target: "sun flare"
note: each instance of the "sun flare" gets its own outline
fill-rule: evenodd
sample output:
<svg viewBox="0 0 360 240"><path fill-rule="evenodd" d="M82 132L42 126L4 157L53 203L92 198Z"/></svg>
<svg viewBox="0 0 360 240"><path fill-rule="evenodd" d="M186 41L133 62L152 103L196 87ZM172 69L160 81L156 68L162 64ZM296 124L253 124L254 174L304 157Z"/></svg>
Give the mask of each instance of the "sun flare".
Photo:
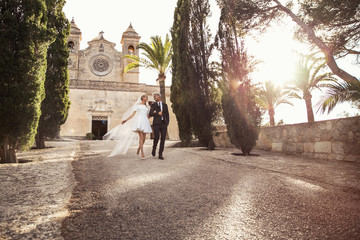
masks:
<svg viewBox="0 0 360 240"><path fill-rule="evenodd" d="M292 79L296 62L299 58L298 54L306 50L300 43L293 39L293 34L289 29L277 27L273 31L266 33L261 37L261 41L249 41L248 47L251 54L255 56L256 59L263 61L257 68L258 70L253 75L255 81L260 82L271 81L279 85L284 86L288 81Z"/></svg>

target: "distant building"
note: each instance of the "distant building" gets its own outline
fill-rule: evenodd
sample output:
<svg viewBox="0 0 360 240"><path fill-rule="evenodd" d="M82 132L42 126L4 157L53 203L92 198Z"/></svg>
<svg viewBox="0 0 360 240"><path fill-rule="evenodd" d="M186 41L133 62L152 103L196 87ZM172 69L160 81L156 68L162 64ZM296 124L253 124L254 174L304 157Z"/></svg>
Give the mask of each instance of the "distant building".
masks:
<svg viewBox="0 0 360 240"><path fill-rule="evenodd" d="M124 58L124 55L129 55L131 54L139 56L139 52L136 48L140 40L140 36L136 32L130 24L127 30L123 33L121 41L122 47L122 52L116 51L115 46L116 44L109 41L104 38L104 32L100 32L99 36L88 42L89 47L80 51L81 32L79 28L75 23L73 18L71 22L71 29L68 44L70 53L69 60L70 92L70 97L71 105L68 117L66 123L61 128L61 136L76 138L84 138L87 133L93 132L97 139L101 139L104 134L117 125L121 123L121 118L127 109L133 105L140 96L144 94L148 95L150 101L153 100L152 95L153 92L159 92L159 86L149 85L139 83L139 68L124 74L124 69L131 60ZM170 124L168 130L169 139L179 139L177 123L176 118L171 109L170 94L170 89L168 86L166 90L167 95L166 97L167 103L170 109Z"/></svg>

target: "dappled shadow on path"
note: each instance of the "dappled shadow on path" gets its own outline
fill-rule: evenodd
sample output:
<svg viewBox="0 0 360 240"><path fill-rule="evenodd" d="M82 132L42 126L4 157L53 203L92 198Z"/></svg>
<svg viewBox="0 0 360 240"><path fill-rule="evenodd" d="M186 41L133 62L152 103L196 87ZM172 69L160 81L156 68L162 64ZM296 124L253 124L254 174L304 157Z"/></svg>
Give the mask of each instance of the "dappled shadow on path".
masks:
<svg viewBox="0 0 360 240"><path fill-rule="evenodd" d="M65 239L358 239L360 230L357 222L360 217L360 208L358 204L360 197L358 189L360 165L354 164L323 161L316 161L289 156L260 152L260 156L233 156L229 150L205 151L189 148L183 149L169 148L165 150L165 162L152 157L142 162L134 153L136 149L132 149L128 155L111 158L106 157L110 150L106 151L99 146L95 149L83 144L83 157L73 162L74 172L78 183L74 190L69 209L71 214L63 223L62 234ZM146 149L147 157L151 150L149 144Z"/></svg>
<svg viewBox="0 0 360 240"><path fill-rule="evenodd" d="M232 168L231 163L219 162L206 163L198 156L173 149L166 149L166 160L150 159L143 161L129 157L108 158L100 157L89 157L73 162L75 176L78 183L74 190L69 208L71 215L63 223L62 234L65 239L188 239L206 237L209 233L203 231L203 226L211 223L211 219L218 214L220 210L232 204L234 200L232 190L242 176L236 168ZM211 231L211 226L208 226L207 231Z"/></svg>

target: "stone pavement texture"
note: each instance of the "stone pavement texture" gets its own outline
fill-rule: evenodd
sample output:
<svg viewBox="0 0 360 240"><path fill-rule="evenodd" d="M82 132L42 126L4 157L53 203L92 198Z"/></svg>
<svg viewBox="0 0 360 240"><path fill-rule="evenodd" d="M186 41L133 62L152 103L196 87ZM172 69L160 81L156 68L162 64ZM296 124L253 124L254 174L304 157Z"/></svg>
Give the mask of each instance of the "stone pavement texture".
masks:
<svg viewBox="0 0 360 240"><path fill-rule="evenodd" d="M309 159L293 156L255 150L256 156L245 157L237 154L240 150L232 149L224 149L209 151L198 148L165 148L164 161L151 157L141 161L135 154L136 148L131 149L126 156L107 157L114 144L102 141L50 143L57 147L43 150L32 150L21 155L25 159L36 161L15 165L0 165L0 239L360 239L360 164L355 162L331 161ZM151 147L149 140L146 144L146 155L150 157Z"/></svg>
<svg viewBox="0 0 360 240"><path fill-rule="evenodd" d="M46 142L47 148L40 150L35 149L22 153L18 154L20 161L28 163L12 164L0 164L0 239L62 239L60 230L62 219L69 214L66 205L70 199L72 190L75 183L72 171L71 161L74 159L78 146L76 142Z"/></svg>

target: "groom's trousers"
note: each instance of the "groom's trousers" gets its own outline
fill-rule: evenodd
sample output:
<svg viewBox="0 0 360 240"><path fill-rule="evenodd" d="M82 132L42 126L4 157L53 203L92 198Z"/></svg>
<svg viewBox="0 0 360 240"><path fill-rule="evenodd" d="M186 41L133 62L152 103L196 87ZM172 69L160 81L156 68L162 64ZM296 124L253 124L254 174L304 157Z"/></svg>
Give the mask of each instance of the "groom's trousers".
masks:
<svg viewBox="0 0 360 240"><path fill-rule="evenodd" d="M154 134L153 149L155 152L156 150L159 139L160 136L160 143L159 156L162 156L162 154L164 150L165 141L167 129L167 124L164 122L160 123L162 124L157 125L153 125Z"/></svg>

